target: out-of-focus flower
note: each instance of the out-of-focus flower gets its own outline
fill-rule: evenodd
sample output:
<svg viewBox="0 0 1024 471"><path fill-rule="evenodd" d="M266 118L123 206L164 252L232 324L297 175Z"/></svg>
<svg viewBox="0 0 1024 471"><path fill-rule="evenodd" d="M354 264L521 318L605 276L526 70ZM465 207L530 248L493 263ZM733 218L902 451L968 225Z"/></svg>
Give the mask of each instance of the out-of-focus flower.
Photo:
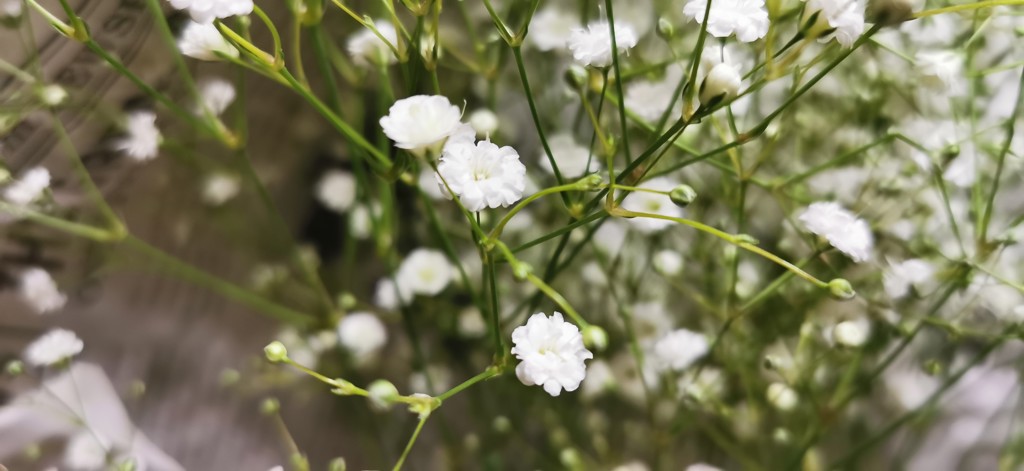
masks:
<svg viewBox="0 0 1024 471"><path fill-rule="evenodd" d="M394 281L390 278L383 278L378 281L375 289L374 300L374 304L382 309L394 311L411 302L413 295L410 288L406 285L396 285Z"/></svg>
<svg viewBox="0 0 1024 471"><path fill-rule="evenodd" d="M220 19L227 18L238 15L247 15L251 14L254 8L253 0L168 0L172 7L179 10L187 10L193 21L200 23L210 23L215 19Z"/></svg>
<svg viewBox="0 0 1024 471"><path fill-rule="evenodd" d="M357 203L352 207L348 217L348 222L349 230L353 237L360 239L366 239L372 234L373 228L373 218L380 214L379 205L375 202L370 205Z"/></svg>
<svg viewBox="0 0 1024 471"><path fill-rule="evenodd" d="M707 23L707 30L712 36L723 38L734 34L739 41L747 43L760 39L766 35L769 27L769 17L763 0L717 0L712 2ZM683 14L700 24L704 23L704 15L707 8L707 0L690 0L683 6Z"/></svg>
<svg viewBox="0 0 1024 471"><path fill-rule="evenodd" d="M562 177L573 178L581 176L587 172L588 161L592 170L597 169L599 165L597 156L592 158L588 149L578 144L570 134L561 133L548 138L548 144ZM541 150L537 165L549 174L554 175L554 171L545 153Z"/></svg>
<svg viewBox="0 0 1024 471"><path fill-rule="evenodd" d="M347 50L357 64L393 64L397 61L397 57L385 41L381 37L397 47L398 37L394 26L387 20L374 21L374 26L380 34L380 37L368 28L362 29L350 37L347 43Z"/></svg>
<svg viewBox="0 0 1024 471"><path fill-rule="evenodd" d="M844 47L851 47L856 40L860 37L864 29L864 14L857 0L806 0L805 16L809 17L816 15L816 25L812 28L826 33L819 40L825 42L834 38Z"/></svg>
<svg viewBox="0 0 1024 471"><path fill-rule="evenodd" d="M870 332L869 324L865 318L860 320L849 320L840 322L833 326L831 333L832 338L837 344L849 347L860 347L868 340Z"/></svg>
<svg viewBox="0 0 1024 471"><path fill-rule="evenodd" d="M625 91L627 108L644 120L654 123L660 119L670 104L674 107L669 116L670 119L678 115L681 108L681 100L677 100L674 94L683 75L681 67L675 66L668 66L664 78L657 81L641 81L631 82Z"/></svg>
<svg viewBox="0 0 1024 471"><path fill-rule="evenodd" d="M46 189L50 187L51 179L50 171L43 167L35 167L23 173L21 177L8 185L4 190L3 194L3 198L10 203L19 206L27 206L35 201L42 196Z"/></svg>
<svg viewBox="0 0 1024 471"><path fill-rule="evenodd" d="M590 24L585 28L576 28L571 31L567 44L573 55L575 61L585 66L606 67L613 63L612 38L611 24L606 21L599 21ZM618 22L614 25L616 44L619 53L627 52L637 44L638 38L633 28L625 23Z"/></svg>
<svg viewBox="0 0 1024 471"><path fill-rule="evenodd" d="M329 209L339 213L343 213L350 209L354 203L356 198L356 183L355 179L351 173L339 170L330 170L323 175L317 185L316 190L316 195L319 202Z"/></svg>
<svg viewBox="0 0 1024 471"><path fill-rule="evenodd" d="M682 255L676 251L667 249L663 249L654 254L652 262L655 269L662 275L670 277L676 276L682 272L684 263Z"/></svg>
<svg viewBox="0 0 1024 471"><path fill-rule="evenodd" d="M205 203L215 207L223 205L235 197L239 192L241 188L241 183L236 175L218 172L213 174L206 178L202 188L202 198Z"/></svg>
<svg viewBox="0 0 1024 471"><path fill-rule="evenodd" d="M914 60L917 68L923 79L921 83L929 88L943 90L950 93L955 94L963 76L963 59L955 52L948 50L938 50L936 51L921 51L916 54Z"/></svg>
<svg viewBox="0 0 1024 471"><path fill-rule="evenodd" d="M681 372L708 353L709 347L706 337L702 334L684 329L679 329L668 333L654 343L652 350L653 359L658 363L661 369L670 369Z"/></svg>
<svg viewBox="0 0 1024 471"><path fill-rule="evenodd" d="M514 346L510 351L521 361L516 369L517 376L525 386L540 385L550 396L558 396L562 390L575 391L586 376L585 360L592 359L594 355L585 348L582 335L576 326L563 320L561 313L555 312L549 317L543 313L537 313L530 317L525 325L517 327L512 334Z"/></svg>
<svg viewBox="0 0 1024 471"><path fill-rule="evenodd" d="M735 66L726 62L722 62L714 66L709 72L700 87L699 99L702 104L709 105L722 100L726 100L736 96L741 85L741 75Z"/></svg>
<svg viewBox="0 0 1024 471"><path fill-rule="evenodd" d="M419 248L410 252L400 266L395 277L395 281L402 289L406 289L411 293L428 296L432 296L441 292L451 281L453 274L453 269L451 264L442 252L436 250Z"/></svg>
<svg viewBox="0 0 1024 471"><path fill-rule="evenodd" d="M366 357L384 346L387 340L387 332L385 327L376 315L368 312L353 312L348 314L339 321L337 328L338 341L342 347L351 352L358 358Z"/></svg>
<svg viewBox="0 0 1024 471"><path fill-rule="evenodd" d="M153 159L158 155L159 147L162 142L162 135L155 124L156 115L153 111L136 111L128 115L125 123L126 135L114 142L114 148L123 152L131 158L137 161L145 161Z"/></svg>
<svg viewBox="0 0 1024 471"><path fill-rule="evenodd" d="M587 367L587 373L582 385L581 395L585 398L594 398L614 388L616 384L615 378L611 368L608 363L602 360L594 360Z"/></svg>
<svg viewBox="0 0 1024 471"><path fill-rule="evenodd" d="M72 331L56 328L44 334L29 345L24 352L24 359L29 365L38 367L51 366L76 355L82 351L84 344Z"/></svg>
<svg viewBox="0 0 1024 471"><path fill-rule="evenodd" d="M63 308L68 298L59 291L57 286L53 279L47 271L41 268L33 267L22 272L20 279L20 295L37 313L43 314Z"/></svg>
<svg viewBox="0 0 1024 471"><path fill-rule="evenodd" d="M0 3L0 19L12 19L20 17L23 12L23 0L2 0Z"/></svg>
<svg viewBox="0 0 1024 471"><path fill-rule="evenodd" d="M891 297L895 299L904 297L909 291L911 286L918 287L928 282L932 279L936 269L929 262L919 259L911 259L896 263L890 262L890 269L883 274L883 283L886 293Z"/></svg>
<svg viewBox="0 0 1024 471"><path fill-rule="evenodd" d="M455 193L467 210L475 212L488 208L507 207L521 198L525 188L525 166L520 162L518 153L513 148L506 146L500 147L488 141L481 141L475 144L462 144L446 146L438 166L438 183L443 193Z"/></svg>
<svg viewBox="0 0 1024 471"><path fill-rule="evenodd" d="M686 471L722 471L721 468L716 467L705 463L697 463L687 466Z"/></svg>
<svg viewBox="0 0 1024 471"><path fill-rule="evenodd" d="M579 23L575 16L555 7L548 7L537 12L530 22L530 29L526 39L528 43L534 45L538 50L545 51L557 50L564 47L573 29L578 27Z"/></svg>
<svg viewBox="0 0 1024 471"><path fill-rule="evenodd" d="M230 81L220 78L213 78L204 80L198 84L200 101L204 109L209 110L213 115L218 116L224 112L234 101L236 97L236 91L234 86Z"/></svg>
<svg viewBox="0 0 1024 471"><path fill-rule="evenodd" d="M76 434L69 439L64 452L64 464L73 470L88 471L104 469L107 459L107 455L110 450L110 444L104 439L93 433L87 431L83 431Z"/></svg>
<svg viewBox="0 0 1024 471"><path fill-rule="evenodd" d="M823 237L833 246L847 255L856 262L862 262L871 258L871 250L873 246L873 236L867 223L836 203L832 202L818 202L811 204L798 218L808 231Z"/></svg>
<svg viewBox="0 0 1024 471"><path fill-rule="evenodd" d="M182 54L199 60L212 61L221 60L219 53L236 59L239 55L239 51L225 39L218 29L211 23L204 24L189 21L182 30L178 42L178 47Z"/></svg>
<svg viewBox="0 0 1024 471"><path fill-rule="evenodd" d="M680 218L684 216L684 210L673 203L667 194L652 193L645 191L633 191L622 201L622 207L630 211ZM660 231L676 223L668 220L643 217L628 219L631 226L644 233L651 233ZM639 185L640 188L668 192L678 186L678 182L666 177L655 177Z"/></svg>
<svg viewBox="0 0 1024 471"><path fill-rule="evenodd" d="M461 111L444 96L417 95L396 101L390 108L388 115L380 118L380 124L388 138L395 142L395 146L421 156L427 151L438 152L447 138L457 131L461 125Z"/></svg>
<svg viewBox="0 0 1024 471"><path fill-rule="evenodd" d="M473 129L477 136L482 136L486 138L497 131L499 124L498 116L490 110L486 109L479 109L472 112L468 118L469 124Z"/></svg>
<svg viewBox="0 0 1024 471"><path fill-rule="evenodd" d="M794 409L798 403L799 399L798 393L785 384L776 382L769 385L767 389L766 396L770 404L777 409L783 411L788 411Z"/></svg>

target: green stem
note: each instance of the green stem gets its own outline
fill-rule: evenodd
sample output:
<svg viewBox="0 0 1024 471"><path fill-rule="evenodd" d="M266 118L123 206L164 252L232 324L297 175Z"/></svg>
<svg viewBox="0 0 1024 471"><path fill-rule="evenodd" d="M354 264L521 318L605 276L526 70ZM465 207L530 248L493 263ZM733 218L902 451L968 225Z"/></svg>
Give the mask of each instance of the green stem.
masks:
<svg viewBox="0 0 1024 471"><path fill-rule="evenodd" d="M484 371L464 382L437 396L437 399L444 401L464 390L480 382L485 381L494 377L501 375L502 371L499 367L491 366Z"/></svg>
<svg viewBox="0 0 1024 471"><path fill-rule="evenodd" d="M914 14L914 18L917 19L940 14L989 8L999 6L1020 5L1024 5L1024 0L989 0L975 3L956 5L940 8L925 10Z"/></svg>
<svg viewBox="0 0 1024 471"><path fill-rule="evenodd" d="M581 190L580 184L578 182L574 183L561 185L544 189L533 194L521 201L508 212L498 223L492 230L489 236L490 240L499 238L504 228L513 217L530 203L538 199L551 194L565 192Z"/></svg>
<svg viewBox="0 0 1024 471"><path fill-rule="evenodd" d="M565 185L563 177L559 169L543 130L540 118L532 93L521 52L521 46L513 46L512 49L525 95L527 99L534 125L546 156L551 166L556 179L559 185ZM570 204L567 196L563 194L562 199L566 206Z"/></svg>
<svg viewBox="0 0 1024 471"><path fill-rule="evenodd" d="M407 457L415 443L425 423L429 419L429 415L422 415L413 433L397 463L396 463L392 471L399 471L403 465Z"/></svg>

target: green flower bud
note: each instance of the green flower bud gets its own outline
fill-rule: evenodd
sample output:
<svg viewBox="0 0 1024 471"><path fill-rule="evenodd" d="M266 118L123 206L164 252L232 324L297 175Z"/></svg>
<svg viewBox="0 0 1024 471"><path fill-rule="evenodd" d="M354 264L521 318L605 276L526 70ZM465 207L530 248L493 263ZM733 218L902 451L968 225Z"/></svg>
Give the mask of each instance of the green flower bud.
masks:
<svg viewBox="0 0 1024 471"><path fill-rule="evenodd" d="M586 176L577 181L577 186L583 191L590 191L597 190L603 183L603 179L600 175L595 173Z"/></svg>
<svg viewBox="0 0 1024 471"><path fill-rule="evenodd" d="M270 362L275 363L284 361L288 359L288 353L286 347L279 341L273 341L264 348L265 355Z"/></svg>
<svg viewBox="0 0 1024 471"><path fill-rule="evenodd" d="M367 387L368 397L373 407L380 411L387 411L391 406L400 396L396 387L389 381L383 379L379 379L374 381Z"/></svg>
<svg viewBox="0 0 1024 471"><path fill-rule="evenodd" d="M274 398L265 398L260 405L260 413L267 416L275 414L280 410L280 404L278 400Z"/></svg>
<svg viewBox="0 0 1024 471"><path fill-rule="evenodd" d="M502 433L508 433L511 429L511 422L506 416L500 415L493 419L492 426L495 432Z"/></svg>
<svg viewBox="0 0 1024 471"><path fill-rule="evenodd" d="M582 89L588 82L589 78L589 74L586 69L581 66L574 64L567 69L564 75L565 82L574 90Z"/></svg>
<svg viewBox="0 0 1024 471"><path fill-rule="evenodd" d="M339 297L338 302L339 306L343 309L348 310L355 308L357 304L357 298L353 294L348 292L343 292Z"/></svg>
<svg viewBox="0 0 1024 471"><path fill-rule="evenodd" d="M686 207L696 199L697 195L696 191L688 185L682 184L671 190L669 197L673 203L680 207Z"/></svg>
<svg viewBox="0 0 1024 471"><path fill-rule="evenodd" d="M532 266L526 263L522 262L517 262L513 264L513 273L516 279L521 280L526 279L529 274L532 273Z"/></svg>
<svg viewBox="0 0 1024 471"><path fill-rule="evenodd" d="M330 461L328 465L328 471L347 471L347 464L344 458L339 457Z"/></svg>
<svg viewBox="0 0 1024 471"><path fill-rule="evenodd" d="M5 365L5 372L9 375L14 376L18 376L24 372L24 365L21 361L17 360L12 360Z"/></svg>
<svg viewBox="0 0 1024 471"><path fill-rule="evenodd" d="M602 351L608 346L608 336L605 330L597 326L590 325L584 328L582 333L585 345L593 348L598 351Z"/></svg>
<svg viewBox="0 0 1024 471"><path fill-rule="evenodd" d="M828 283L828 287L832 296L837 299L844 300L852 299L856 294L851 285L847 280L841 278L837 278L832 280Z"/></svg>
<svg viewBox="0 0 1024 471"><path fill-rule="evenodd" d="M667 41L673 38L675 33L673 24L665 17L660 17L657 22L656 32L659 37Z"/></svg>

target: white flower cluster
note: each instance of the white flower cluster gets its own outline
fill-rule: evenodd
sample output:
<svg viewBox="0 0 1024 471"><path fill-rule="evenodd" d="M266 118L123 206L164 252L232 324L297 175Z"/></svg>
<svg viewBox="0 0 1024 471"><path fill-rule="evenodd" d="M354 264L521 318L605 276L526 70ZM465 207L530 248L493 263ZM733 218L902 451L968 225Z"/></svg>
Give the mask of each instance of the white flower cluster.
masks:
<svg viewBox="0 0 1024 471"><path fill-rule="evenodd" d="M576 326L564 321L561 313L555 312L550 317L543 313L537 313L531 316L525 325L516 328L511 335L515 345L510 352L521 361L516 368L516 374L522 383L528 386L539 385L551 396L559 396L562 390L575 391L586 376L585 360L592 359L594 355L585 348L582 335Z"/></svg>
<svg viewBox="0 0 1024 471"><path fill-rule="evenodd" d="M833 246L848 256L856 262L863 262L871 258L871 251L874 239L870 228L866 222L834 202L817 202L812 204L799 216L799 220L804 224L807 230L824 238Z"/></svg>

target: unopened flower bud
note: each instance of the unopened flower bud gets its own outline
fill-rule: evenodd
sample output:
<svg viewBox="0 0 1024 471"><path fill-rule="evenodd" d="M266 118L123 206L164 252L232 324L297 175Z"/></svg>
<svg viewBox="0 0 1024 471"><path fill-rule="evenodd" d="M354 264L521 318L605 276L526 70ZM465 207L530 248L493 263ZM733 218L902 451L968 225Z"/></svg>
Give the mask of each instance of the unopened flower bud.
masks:
<svg viewBox="0 0 1024 471"><path fill-rule="evenodd" d="M13 376L17 376L23 373L24 369L24 365L21 361L17 360L13 360L8 362L5 366L5 370L6 374Z"/></svg>
<svg viewBox="0 0 1024 471"><path fill-rule="evenodd" d="M331 390L331 393L342 396L354 394L358 389L350 382L339 378L337 378L332 381L337 388Z"/></svg>
<svg viewBox="0 0 1024 471"><path fill-rule="evenodd" d="M852 299L856 294L851 285L847 280L840 278L832 279L828 284L828 288L832 296L837 299L844 300Z"/></svg>
<svg viewBox="0 0 1024 471"><path fill-rule="evenodd" d="M328 471L347 471L347 464L344 458L339 457L330 461L328 465Z"/></svg>
<svg viewBox="0 0 1024 471"><path fill-rule="evenodd" d="M602 351L608 346L608 336L605 330L597 326L590 325L584 328L582 333L585 345L593 348L598 351Z"/></svg>
<svg viewBox="0 0 1024 471"><path fill-rule="evenodd" d="M741 85L742 78L739 72L733 65L723 62L714 66L707 75L700 87L700 91L699 98L702 105L708 107L713 106L719 102L733 97L737 94Z"/></svg>
<svg viewBox="0 0 1024 471"><path fill-rule="evenodd" d="M391 405L400 395L396 387L389 381L382 379L378 379L373 382L367 387L368 397L373 407L380 411L385 411L389 409Z"/></svg>
<svg viewBox="0 0 1024 471"><path fill-rule="evenodd" d="M573 64L565 71L564 79L572 90L578 90L584 87L589 82L589 74L586 69L579 65Z"/></svg>
<svg viewBox="0 0 1024 471"><path fill-rule="evenodd" d="M673 38L675 33L673 24L668 19L664 17L660 17L657 22L656 32L659 37L667 41Z"/></svg>
<svg viewBox="0 0 1024 471"><path fill-rule="evenodd" d="M686 207L696 199L697 195L696 191L691 186L684 184L682 184L672 189L669 195L672 202L679 207Z"/></svg>
<svg viewBox="0 0 1024 471"><path fill-rule="evenodd" d="M858 347L863 345L868 339L868 332L859 323L852 321L843 321L834 326L832 332L832 336L836 343L849 347Z"/></svg>
<svg viewBox="0 0 1024 471"><path fill-rule="evenodd" d="M409 396L415 400L409 404L409 411L418 415L419 419L423 419L430 416L432 411L441 405L441 401L438 399L426 394L416 393Z"/></svg>
<svg viewBox="0 0 1024 471"><path fill-rule="evenodd" d="M338 296L338 302L339 306L343 309L348 310L355 308L358 302L356 297L352 293L348 292L345 292Z"/></svg>
<svg viewBox="0 0 1024 471"><path fill-rule="evenodd" d="M269 416L277 413L280 409L280 404L278 400L274 398L266 398L261 402L260 409L261 414Z"/></svg>
<svg viewBox="0 0 1024 471"><path fill-rule="evenodd" d="M496 432L501 433L506 433L511 430L511 422L506 416L500 415L493 419L492 427Z"/></svg>
<svg viewBox="0 0 1024 471"><path fill-rule="evenodd" d="M913 18L914 8L914 0L871 0L868 4L867 15L868 19L874 23L889 26L897 25Z"/></svg>
<svg viewBox="0 0 1024 471"><path fill-rule="evenodd" d="M288 358L288 353L286 347L279 341L273 341L264 348L265 355L270 362L276 363L284 361Z"/></svg>
<svg viewBox="0 0 1024 471"><path fill-rule="evenodd" d="M67 99L68 95L67 91L62 86L51 84L39 88L37 92L39 100L47 107L55 107L63 103Z"/></svg>
<svg viewBox="0 0 1024 471"><path fill-rule="evenodd" d="M522 280L526 279L528 275L532 272L532 268L529 264L522 262L517 262L513 264L513 274L517 280Z"/></svg>
<svg viewBox="0 0 1024 471"><path fill-rule="evenodd" d="M499 121L497 116L491 111L487 109L480 109L471 113L468 120L472 128L476 131L477 135L484 136L488 136L496 132L499 126Z"/></svg>
<svg viewBox="0 0 1024 471"><path fill-rule="evenodd" d="M776 382L769 385L767 389L766 397L768 401L772 406L781 411L789 411L796 407L799 398L796 392L791 388L785 384Z"/></svg>
<svg viewBox="0 0 1024 471"><path fill-rule="evenodd" d="M592 191L597 189L603 184L603 179L600 175L595 173L586 176L577 181L577 186L583 191Z"/></svg>
<svg viewBox="0 0 1024 471"><path fill-rule="evenodd" d="M559 453L559 458L564 467L568 469L579 469L582 465L582 460L578 451L573 448L565 448Z"/></svg>

